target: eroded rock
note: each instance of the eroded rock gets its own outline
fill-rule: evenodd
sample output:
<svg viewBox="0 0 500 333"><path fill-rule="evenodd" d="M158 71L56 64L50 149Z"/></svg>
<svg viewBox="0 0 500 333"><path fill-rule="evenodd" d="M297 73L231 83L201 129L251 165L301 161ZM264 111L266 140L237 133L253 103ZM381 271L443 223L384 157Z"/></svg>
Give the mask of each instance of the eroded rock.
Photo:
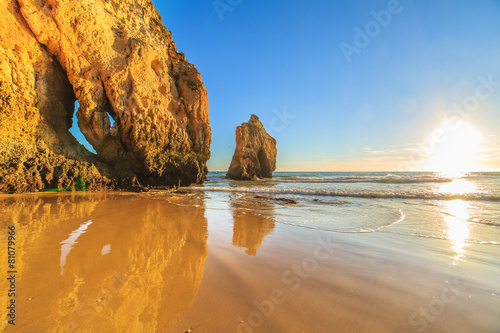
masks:
<svg viewBox="0 0 500 333"><path fill-rule="evenodd" d="M206 162L210 156L211 129L209 123L207 94L200 75L195 66L186 61L184 54L177 51L170 32L163 26L161 17L150 0L17 0L3 0L0 5L0 136L0 192L25 192L47 187L68 185L74 177L82 176L90 189L123 184L136 177L142 185L185 185L202 182L207 172ZM77 114L80 130L97 151L97 155L87 152L68 131L72 124L74 104L78 98L80 106ZM112 128L109 116L115 121Z"/></svg>
<svg viewBox="0 0 500 333"><path fill-rule="evenodd" d="M46 187L67 187L75 177L82 176L87 182L87 189L94 190L110 185L111 169L101 163L76 140L68 131L72 124L75 96L64 70L56 59L39 43L22 17L18 3L14 0L0 1L0 66L0 192L17 193L37 190Z"/></svg>
<svg viewBox="0 0 500 333"><path fill-rule="evenodd" d="M259 119L256 115L252 115L248 123L244 123L236 128L236 147L226 178L237 180L253 180L265 178L272 178L272 173L276 168L276 157L277 155L276 140L267 133Z"/></svg>

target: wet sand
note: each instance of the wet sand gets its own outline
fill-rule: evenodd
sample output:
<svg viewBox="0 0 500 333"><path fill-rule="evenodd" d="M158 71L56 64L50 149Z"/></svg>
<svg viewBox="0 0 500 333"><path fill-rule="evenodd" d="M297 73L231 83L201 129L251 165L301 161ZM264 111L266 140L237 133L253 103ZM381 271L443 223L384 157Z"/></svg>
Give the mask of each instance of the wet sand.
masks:
<svg viewBox="0 0 500 333"><path fill-rule="evenodd" d="M189 330L193 332L500 332L500 263L495 246L469 246L466 260L456 261L443 240L401 236L385 232L358 234L339 234L281 224L275 218L276 201L259 202L261 213L257 214L249 203L235 199L228 206L206 203L216 199L205 193L151 193L145 194L98 193L94 194L57 194L1 196L0 200L2 245L7 243L7 226L16 225L16 326L9 325L5 319L0 322L0 330L7 332L185 332ZM9 301L7 279L1 278L0 305L5 310ZM7 251L0 251L0 262L7 263Z"/></svg>

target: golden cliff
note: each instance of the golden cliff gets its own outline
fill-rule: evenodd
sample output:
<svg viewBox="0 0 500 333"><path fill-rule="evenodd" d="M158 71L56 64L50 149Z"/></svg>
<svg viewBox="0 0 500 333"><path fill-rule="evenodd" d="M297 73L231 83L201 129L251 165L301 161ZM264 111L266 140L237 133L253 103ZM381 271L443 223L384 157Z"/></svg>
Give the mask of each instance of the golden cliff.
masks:
<svg viewBox="0 0 500 333"><path fill-rule="evenodd" d="M67 186L76 176L83 176L90 190L105 187L126 186L135 176L142 185L185 185L202 182L207 172L206 162L210 156L211 131L209 122L207 93L198 70L177 50L171 34L162 24L162 19L150 0L124 0L120 1L98 0L0 0L0 136L0 192L23 192L46 188ZM78 122L81 131L96 150L97 155L89 152L70 134L76 99L80 106L77 112ZM115 121L112 127L110 117Z"/></svg>

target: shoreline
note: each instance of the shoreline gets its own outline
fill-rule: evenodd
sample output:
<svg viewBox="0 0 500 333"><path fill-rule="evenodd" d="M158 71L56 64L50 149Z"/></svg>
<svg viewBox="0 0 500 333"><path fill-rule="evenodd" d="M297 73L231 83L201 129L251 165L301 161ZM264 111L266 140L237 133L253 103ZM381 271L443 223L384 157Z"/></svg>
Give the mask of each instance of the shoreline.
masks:
<svg viewBox="0 0 500 333"><path fill-rule="evenodd" d="M230 332L303 332L351 331L366 332L468 331L495 332L500 323L493 313L500 299L500 291L493 281L499 276L493 247L469 244L467 260L455 260L449 249L450 241L411 237L383 231L371 233L343 234L289 226L280 222L280 205L274 202L259 203L259 208L245 200L225 201L205 193L113 193L85 193L84 197L70 193L0 196L3 228L12 220L18 226L20 274L17 286L23 296L19 300L17 328L19 332L56 330L78 327L85 331L105 331ZM1 306L7 300L2 287ZM489 272L489 276L478 276L475 272ZM420 309L429 309L429 314L421 314ZM470 308L474 309L474 317L469 316ZM4 325L4 331L13 331Z"/></svg>

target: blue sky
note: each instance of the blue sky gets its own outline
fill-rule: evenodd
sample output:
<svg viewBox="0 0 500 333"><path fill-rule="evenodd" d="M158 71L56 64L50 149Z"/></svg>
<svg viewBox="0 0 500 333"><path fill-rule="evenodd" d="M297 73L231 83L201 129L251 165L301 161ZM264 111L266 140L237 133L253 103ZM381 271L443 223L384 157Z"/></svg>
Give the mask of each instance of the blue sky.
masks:
<svg viewBox="0 0 500 333"><path fill-rule="evenodd" d="M235 147L235 127L256 114L278 142L278 171L399 171L404 164L408 169L422 170L436 168L438 164L431 161L447 158L456 165L474 159L473 168L500 171L500 118L498 114L500 99L500 3L496 1L365 1L337 0L312 1L280 0L162 1L156 0L155 4L180 51L185 52L186 58L198 68L208 91L212 132L212 157L208 164L210 171L227 170ZM460 143L453 138L473 138L472 132L480 136L480 143L467 149L469 156L449 153ZM450 112L454 105L468 103L469 108L459 113L460 121L449 126ZM358 49L347 58L340 46L348 44ZM440 140L434 140L436 131L445 131ZM358 36L356 31L363 31L364 39ZM382 17L382 25L374 16ZM440 167L446 169L446 165L441 162Z"/></svg>

